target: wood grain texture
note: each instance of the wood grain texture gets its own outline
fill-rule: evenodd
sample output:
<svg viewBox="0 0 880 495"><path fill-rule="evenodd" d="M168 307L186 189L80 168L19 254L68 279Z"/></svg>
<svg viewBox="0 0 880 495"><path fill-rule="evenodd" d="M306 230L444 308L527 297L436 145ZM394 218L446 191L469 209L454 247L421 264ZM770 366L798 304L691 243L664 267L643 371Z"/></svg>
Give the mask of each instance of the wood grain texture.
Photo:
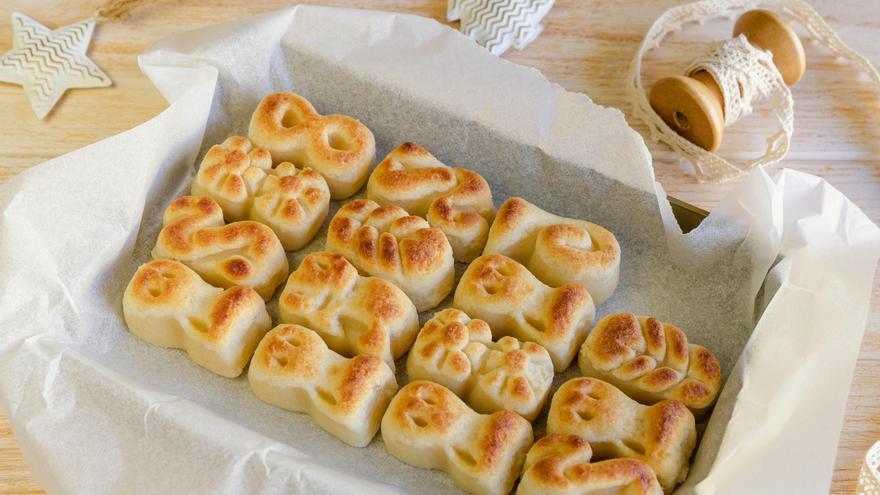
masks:
<svg viewBox="0 0 880 495"><path fill-rule="evenodd" d="M0 182L36 164L120 132L144 122L167 107L163 99L138 69L136 56L149 45L167 35L265 12L292 4L281 0L172 2L166 0L146 6L124 21L98 24L89 54L114 81L112 88L69 91L44 123L37 120L19 86L0 83ZM821 176L850 197L876 223L880 218L880 122L878 93L849 66L841 65L819 47L806 42L807 74L793 89L796 119L794 141L784 166ZM508 52L504 58L536 68L568 90L587 93L596 103L628 110L624 89L628 64L649 25L666 9L682 2L673 0L559 0L545 20L545 32L525 50ZM861 460L868 447L880 437L880 288L875 277L871 308L842 431L832 489L835 494L853 492ZM813 5L852 47L880 66L880 3L857 0L812 0ZM690 26L665 42L662 53L653 54L646 60L644 78L647 85L663 76L679 73L686 62L701 50L693 45L730 36L732 21L712 21L701 27ZM11 48L10 13L18 10L54 29L90 16L103 1L71 0L53 1L9 0L0 3L0 53ZM667 192L709 210L736 184L700 185L692 177L688 166L677 163L669 149L648 141L655 158L655 174ZM20 454L7 419L0 412L0 493L41 493ZM721 154L738 159L759 154L768 130L766 119L754 115L726 130ZM336 0L301 2L408 12L443 21L446 0ZM646 127L628 117L631 125L643 133Z"/></svg>

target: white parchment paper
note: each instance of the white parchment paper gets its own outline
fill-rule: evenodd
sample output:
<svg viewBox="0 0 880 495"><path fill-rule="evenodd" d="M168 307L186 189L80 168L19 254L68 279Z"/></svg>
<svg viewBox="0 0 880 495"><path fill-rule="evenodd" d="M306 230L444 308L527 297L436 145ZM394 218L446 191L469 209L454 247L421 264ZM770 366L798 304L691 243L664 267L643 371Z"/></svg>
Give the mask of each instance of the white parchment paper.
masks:
<svg viewBox="0 0 880 495"><path fill-rule="evenodd" d="M250 392L245 378L225 379L194 365L184 353L150 346L127 333L121 317L122 291L138 265L148 260L165 205L187 190L201 152L233 133L245 134L250 114L265 93L296 90L323 112L355 115L375 132L380 157L404 140L419 142L447 164L472 167L488 178L498 203L515 194L553 212L601 223L617 234L623 252L620 288L599 310L600 315L626 310L655 316L683 327L692 341L710 347L720 358L727 382L707 428L683 493L819 493L828 489L847 394L865 322L872 280L880 249L880 231L851 202L819 178L788 171L771 178L758 169L694 232L682 236L652 175L649 152L619 111L598 106L545 80L538 72L498 59L456 32L431 20L407 15L302 6L177 36L160 43L139 58L142 68L171 104L165 112L132 130L29 169L0 187L0 397L36 481L50 493L447 493L456 491L445 474L409 467L386 454L379 436L364 450L345 446L305 417L260 403ZM578 373L575 366L557 378L556 384ZM545 431L542 416L534 423L537 436ZM322 248L319 238L303 252ZM303 253L290 254L294 267Z"/></svg>

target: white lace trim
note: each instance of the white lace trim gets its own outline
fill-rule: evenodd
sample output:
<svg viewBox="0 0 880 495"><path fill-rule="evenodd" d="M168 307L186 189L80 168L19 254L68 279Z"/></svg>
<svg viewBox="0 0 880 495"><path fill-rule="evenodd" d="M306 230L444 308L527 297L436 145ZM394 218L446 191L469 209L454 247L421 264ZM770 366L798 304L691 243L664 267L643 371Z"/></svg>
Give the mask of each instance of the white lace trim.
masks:
<svg viewBox="0 0 880 495"><path fill-rule="evenodd" d="M880 495L880 440L869 449L860 472L859 479L859 487L855 495Z"/></svg>
<svg viewBox="0 0 880 495"><path fill-rule="evenodd" d="M768 62L770 55L737 38L719 43L689 68L688 75L696 65L708 70L719 83L725 98L725 124L729 125L751 112L753 101L766 98L779 125L779 130L769 137L767 149L760 158L740 164L734 164L714 153L704 150L679 135L664 122L651 107L641 81L642 57L650 50L658 48L668 34L681 30L684 24L695 22L702 24L705 20L720 17L734 18L740 11L763 7L776 9L802 25L816 42L824 46L839 58L852 62L870 77L876 84L880 85L880 75L868 60L847 46L812 7L802 0L705 0L668 9L651 26L630 66L628 86L634 115L647 124L651 139L668 144L680 157L693 165L697 179L701 182L723 182L743 175L755 166L775 163L783 159L788 151L793 128L793 103L790 93L774 65ZM741 82L743 91L738 90Z"/></svg>

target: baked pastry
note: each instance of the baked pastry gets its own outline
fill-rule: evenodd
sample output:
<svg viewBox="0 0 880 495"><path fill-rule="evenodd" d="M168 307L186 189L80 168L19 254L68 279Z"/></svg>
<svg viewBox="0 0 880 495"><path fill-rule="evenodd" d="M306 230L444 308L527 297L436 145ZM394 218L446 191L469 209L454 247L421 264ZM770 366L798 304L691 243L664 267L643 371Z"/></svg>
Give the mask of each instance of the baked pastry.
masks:
<svg viewBox="0 0 880 495"><path fill-rule="evenodd" d="M248 380L252 390L259 399L280 408L309 414L320 427L349 445L363 447L370 443L379 427L382 415L397 389L397 384L392 370L376 356L359 355L348 359L332 351L316 333L302 326L282 324L269 331L259 344L249 367Z"/></svg>
<svg viewBox="0 0 880 495"><path fill-rule="evenodd" d="M282 322L304 325L318 333L331 349L347 357L363 354L379 357L394 370L394 361L408 351L416 337L419 326L418 314L415 307L403 291L391 283L379 278L360 276L355 267L340 255L327 252L317 252L308 255L291 275L279 299L279 313Z"/></svg>
<svg viewBox="0 0 880 495"><path fill-rule="evenodd" d="M508 335L493 343L489 325L483 320L470 318L460 310L448 308L435 314L422 328L407 358L407 372L410 380L427 380L443 385L462 398L477 412L490 413L501 410L511 410L531 421L540 413L554 376L553 364L546 349L532 342L521 342Z"/></svg>
<svg viewBox="0 0 880 495"><path fill-rule="evenodd" d="M663 491L652 469L642 461L634 459L611 459L591 463L592 451L590 444L583 438L576 435L548 435L538 440L531 448L526 457L524 468L516 493L518 495L663 495Z"/></svg>
<svg viewBox="0 0 880 495"><path fill-rule="evenodd" d="M579 365L584 375L602 379L619 388L632 398L640 402L650 404L667 399L677 400L685 404L697 418L701 417L714 402L720 389L721 369L717 358L705 347L689 343L683 331L671 324L665 324L652 317L638 317L631 313L617 313L605 317L598 322L585 341L579 353Z"/></svg>
<svg viewBox="0 0 880 495"><path fill-rule="evenodd" d="M139 267L123 294L123 314L128 330L143 340L154 345L182 349L199 365L217 374L231 378L240 375L260 339L271 326L271 321L262 298L251 287L235 286L225 290L208 285L192 270L180 262L164 259L151 261Z"/></svg>
<svg viewBox="0 0 880 495"><path fill-rule="evenodd" d="M328 214L330 197L329 187L323 177L311 168L297 169L292 163L284 162L273 168L271 156L267 150L253 147L248 139L240 136L231 136L220 145L213 145L203 159L191 188L192 194L210 196L221 206L226 222L253 220L266 224L275 232L285 249L289 251L300 249L312 239Z"/></svg>
<svg viewBox="0 0 880 495"><path fill-rule="evenodd" d="M381 205L397 205L414 215L425 217L430 225L443 231L451 244L455 260L468 262L479 256L485 245L490 225L495 215L495 210L489 185L480 174L465 168L450 168L438 160L424 148L414 143L405 142L391 152L377 166L370 176L367 185L367 197Z"/></svg>
<svg viewBox="0 0 880 495"><path fill-rule="evenodd" d="M361 188L375 159L375 139L371 131L356 119L343 115L320 115L306 99L294 93L274 93L263 98L252 116L248 134L254 145L269 150L275 163L290 162L300 168L311 167L325 178L333 199L342 199L352 196Z"/></svg>
<svg viewBox="0 0 880 495"><path fill-rule="evenodd" d="M461 278L454 296L453 306L464 311L472 317L487 321L496 338L509 335L521 340L535 342L547 350L553 362L555 371L560 372L568 367L586 336L595 316L595 307L588 291L582 286L569 284L554 288L544 285L522 265L506 256L493 254L480 256L470 264Z"/></svg>
<svg viewBox="0 0 880 495"><path fill-rule="evenodd" d="M348 203L337 211L330 223L327 238L327 250L344 256L360 271L390 281L402 289L420 312L435 307L451 292L454 281L454 264L451 247L445 236L439 229L431 228L425 219L411 215L401 208L394 206L381 207L372 200L357 199Z"/></svg>
<svg viewBox="0 0 880 495"><path fill-rule="evenodd" d="M695 418L681 402L668 400L662 401L652 406L644 406L626 396L623 392L606 382L593 378L575 378L564 383L553 396L547 420L547 434L577 434L588 441L597 457L604 459L624 457L642 460L653 469L664 491L668 493L679 483L685 479L689 468L688 462L696 442Z"/></svg>
<svg viewBox="0 0 880 495"><path fill-rule="evenodd" d="M275 233L264 224L253 221L244 221L225 224L220 206L208 196L182 196L173 201L164 212L163 225L152 253L154 259L166 258L181 261L195 271L209 284L221 287L231 287L237 285L252 287L265 299L270 298L278 285L284 281L289 269L287 258L283 248Z"/></svg>
<svg viewBox="0 0 880 495"><path fill-rule="evenodd" d="M533 440L531 423L511 411L499 411L489 415L482 415L473 411L451 391L440 385L425 381L414 381L403 387L392 400L382 419L381 431L386 450L399 460L417 467L442 470L448 473L457 487L471 494L506 495L520 472L526 452Z"/></svg>
<svg viewBox="0 0 880 495"><path fill-rule="evenodd" d="M490 230L484 254L497 253L508 256L525 265L543 282L554 287L569 283L576 283L587 288L596 304L601 304L611 296L618 284L621 251L615 236L603 227L586 221L558 216L545 211L521 198L510 198L502 204Z"/></svg>

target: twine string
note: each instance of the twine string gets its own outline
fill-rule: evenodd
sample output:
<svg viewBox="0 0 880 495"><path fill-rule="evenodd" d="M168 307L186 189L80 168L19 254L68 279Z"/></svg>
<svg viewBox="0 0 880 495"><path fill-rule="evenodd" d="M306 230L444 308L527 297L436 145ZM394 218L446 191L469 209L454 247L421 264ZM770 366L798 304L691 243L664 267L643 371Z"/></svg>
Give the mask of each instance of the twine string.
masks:
<svg viewBox="0 0 880 495"><path fill-rule="evenodd" d="M116 21L128 17L131 12L135 9L159 0L110 0L104 5L96 9L93 15L93 19L98 20Z"/></svg>

